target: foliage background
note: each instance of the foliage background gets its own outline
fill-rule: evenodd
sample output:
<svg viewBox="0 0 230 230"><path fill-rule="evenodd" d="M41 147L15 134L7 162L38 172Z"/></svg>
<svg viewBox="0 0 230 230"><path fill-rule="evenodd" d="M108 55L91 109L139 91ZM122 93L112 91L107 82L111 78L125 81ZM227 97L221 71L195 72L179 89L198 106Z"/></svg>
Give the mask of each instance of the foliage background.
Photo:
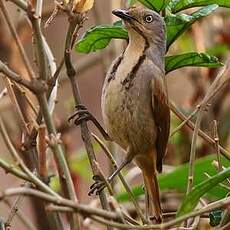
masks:
<svg viewBox="0 0 230 230"><path fill-rule="evenodd" d="M88 188L91 181L91 175L86 154L83 148L79 129L67 123L68 117L73 113L74 107L70 86L63 71L59 83L58 100L54 114L55 123L61 133L66 150L78 194L82 202L92 202L87 195ZM230 56L230 18L229 9L220 8L211 15L194 24L169 50L170 55L187 52L205 52L215 55L223 62ZM113 59L125 46L125 41L113 41L105 50L87 55L75 53L73 55L78 73L79 84L83 102L91 112L101 121L100 96L102 85L106 70ZM190 114L203 97L208 87L213 81L217 69L193 68L187 67L171 73L167 76L169 95L186 114ZM229 84L222 92L218 94L202 122L202 129L213 136L213 120L217 118L220 143L229 150L230 142L230 124L229 120L230 112ZM170 139L169 150L164 163L175 167L188 161L189 157L191 138L192 133L188 128L184 127ZM8 62L17 72L24 73L24 68L19 57L18 52L1 15L0 26L0 59ZM89 28L94 25L111 23L117 20L111 16L111 10L125 5L124 1L111 1L101 0L95 2L94 8L88 15L89 19L81 31L82 34ZM60 14L55 20L44 32L58 63L60 63L63 53L67 19ZM178 205L178 198L185 189L186 169L178 169L178 173L170 177L162 174L160 181L162 190L174 189L177 185L181 193L171 194L164 193L165 207L174 210ZM20 147L20 123L8 96L4 96L0 102L0 111L15 146ZM21 13L17 12L16 8L9 4L10 11L29 56L32 58L30 39L31 32L27 26ZM35 207L28 198L25 198L19 209L31 218L38 228L41 221L36 212ZM203 173L207 172L211 175L215 174L216 170L211 164L210 158L205 158L207 163L196 170L196 184L202 180ZM20 185L20 182L0 169L1 178L0 182L1 190L13 186ZM134 186L142 184L138 169L133 165L125 172ZM215 153L208 144L199 139L197 156L200 158ZM110 169L106 159L95 143L95 149L98 154L100 163L107 173ZM45 1L44 14L44 22L52 12L53 6L53 1ZM226 195L226 190L218 188L215 193L214 189L209 195L212 200ZM7 149L0 137L0 151L1 157L10 161ZM9 211L5 204L0 203L0 216L6 216ZM117 153L117 162L124 156L117 147L111 146ZM172 131L179 123L176 117L172 115ZM60 188L54 179L51 185L56 189ZM54 163L50 160L50 172L54 171ZM14 225L24 229L15 219ZM90 125L90 129L97 133L94 127ZM166 167L165 171L171 171L171 167ZM122 191L119 185L115 185L118 190ZM229 166L229 162L225 161L225 166ZM120 199L125 199L122 195L120 193ZM190 9L185 13L191 13ZM171 195L173 199L166 197Z"/></svg>

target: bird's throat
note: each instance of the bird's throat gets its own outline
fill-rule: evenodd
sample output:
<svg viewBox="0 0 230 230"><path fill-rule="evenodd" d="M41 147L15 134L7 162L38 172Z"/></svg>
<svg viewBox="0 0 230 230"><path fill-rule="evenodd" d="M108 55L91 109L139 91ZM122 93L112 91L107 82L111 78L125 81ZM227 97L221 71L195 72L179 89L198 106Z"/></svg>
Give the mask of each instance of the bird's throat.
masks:
<svg viewBox="0 0 230 230"><path fill-rule="evenodd" d="M129 43L123 55L122 60L117 68L115 76L115 78L121 80L119 81L126 83L130 83L127 81L131 80L129 76L134 76L134 71L137 71L140 64L143 61L147 47L146 41L144 37L138 34L137 32L133 31L133 33L129 35Z"/></svg>

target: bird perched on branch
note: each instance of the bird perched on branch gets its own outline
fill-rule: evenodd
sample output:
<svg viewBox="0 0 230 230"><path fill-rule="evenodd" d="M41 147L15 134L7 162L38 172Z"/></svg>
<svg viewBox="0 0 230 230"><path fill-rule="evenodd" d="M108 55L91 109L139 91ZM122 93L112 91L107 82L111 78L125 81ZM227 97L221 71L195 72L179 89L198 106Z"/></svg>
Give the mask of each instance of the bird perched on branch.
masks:
<svg viewBox="0 0 230 230"><path fill-rule="evenodd" d="M113 13L122 19L128 31L129 43L124 52L117 58L113 62L108 72L104 83L102 97L102 112L105 125L108 132L109 136L127 152L125 160L109 179L110 180L127 164L133 159L140 168L143 174L145 186L149 195L150 208L158 224L162 221L162 214L157 177L157 171L162 172L162 161L165 155L168 141L170 124L170 110L168 104L167 87L166 87L164 67L164 57L166 50L166 45L165 26L163 18L157 13L145 8L139 7L133 7L128 10L114 10Z"/></svg>
<svg viewBox="0 0 230 230"><path fill-rule="evenodd" d="M162 214L158 184L157 179L157 171L162 172L162 161L165 155L168 141L170 125L170 109L169 109L164 67L164 57L166 50L166 41L164 20L158 13L142 7L132 7L127 10L114 10L113 13L122 19L128 31L129 43L124 52L114 60L108 72L104 83L102 95L102 113L104 121L109 137L122 147L126 152L126 158L113 174L108 179L109 183L125 165L134 160L142 171L145 185L149 198L149 206L150 216L158 223L162 222ZM84 119L92 120L105 136L107 135L102 129L96 119L89 115L84 107L80 106L78 111L71 119L77 114L79 118L75 120L75 124L79 124L80 121ZM102 184L96 181L91 188L91 193L99 190L103 188Z"/></svg>

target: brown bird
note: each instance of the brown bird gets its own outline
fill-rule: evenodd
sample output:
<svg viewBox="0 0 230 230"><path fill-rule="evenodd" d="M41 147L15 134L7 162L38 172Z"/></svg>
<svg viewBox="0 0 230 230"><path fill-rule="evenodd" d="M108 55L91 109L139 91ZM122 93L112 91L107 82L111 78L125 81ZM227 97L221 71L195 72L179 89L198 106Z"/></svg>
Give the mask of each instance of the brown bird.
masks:
<svg viewBox="0 0 230 230"><path fill-rule="evenodd" d="M108 179L109 183L119 171L133 159L142 171L145 185L149 198L150 216L154 218L158 224L162 221L162 213L160 201L159 189L157 179L157 171L162 172L162 161L165 155L169 136L170 122L170 110L168 104L168 99L164 67L164 57L166 50L165 24L163 18L157 13L148 9L140 7L133 7L127 10L115 10L112 12L123 20L128 31L129 43L124 52L117 58L113 62L108 72L104 83L102 95L102 113L104 121L109 137L122 147L126 152L126 158L113 174ZM79 116L75 121L76 126L83 120L92 120L106 138L108 137L100 125L92 115L88 113L84 106L79 104L77 113L70 118L71 119L77 115ZM96 182L91 188L90 194L96 190L100 191L103 187L101 182Z"/></svg>
<svg viewBox="0 0 230 230"><path fill-rule="evenodd" d="M113 62L108 72L104 83L102 95L102 113L105 125L108 132L109 136L127 152L125 160L109 179L110 180L126 165L133 159L142 171L145 185L149 196L150 207L153 215L159 224L162 220L162 214L157 177L157 171L162 172L162 161L165 155L168 141L170 125L170 109L169 109L164 67L164 57L166 50L165 24L163 18L155 12L145 8L139 7L133 7L127 10L114 10L113 13L122 19L128 31L129 43L124 52L117 58Z"/></svg>

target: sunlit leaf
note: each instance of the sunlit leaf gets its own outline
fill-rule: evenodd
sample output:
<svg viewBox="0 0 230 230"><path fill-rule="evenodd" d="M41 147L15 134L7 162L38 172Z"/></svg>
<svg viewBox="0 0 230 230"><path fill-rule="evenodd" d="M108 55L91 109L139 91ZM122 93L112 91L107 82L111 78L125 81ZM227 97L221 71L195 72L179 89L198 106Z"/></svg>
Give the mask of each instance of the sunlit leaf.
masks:
<svg viewBox="0 0 230 230"><path fill-rule="evenodd" d="M194 7L203 6L211 5L212 4L216 4L222 7L230 7L230 1L228 0L172 0L169 4L169 6L172 12L175 13L182 10Z"/></svg>
<svg viewBox="0 0 230 230"><path fill-rule="evenodd" d="M165 21L167 28L167 45L168 47L182 34L196 21L201 18L207 16L219 7L215 3L214 5L210 5L206 7L204 7L198 10L192 14L190 15L183 14L175 15L170 15L165 17Z"/></svg>
<svg viewBox="0 0 230 230"><path fill-rule="evenodd" d="M122 39L126 39L128 38L128 34L126 29L122 26L120 22L113 25L105 25L97 26L89 30L84 34L82 39L76 44L75 48L77 52L86 53L92 52L101 49L105 48L108 45L112 38Z"/></svg>
<svg viewBox="0 0 230 230"><path fill-rule="evenodd" d="M186 196L177 212L177 217L184 215L190 212L196 207L198 203L200 198L210 190L217 185L225 180L225 179L230 177L230 167L227 168L217 174L206 180L194 187L192 191Z"/></svg>
<svg viewBox="0 0 230 230"><path fill-rule="evenodd" d="M128 39L128 35L127 31L122 24L120 20L113 25L103 25L94 27L86 32L80 40L76 44L75 48L77 52L86 53L92 52L101 49L105 48L113 38L118 39ZM166 16L165 21L167 29L167 45L168 47L183 33L191 26L194 22L202 17L206 16L216 9L219 6L215 5L211 5L201 9L190 15L183 14Z"/></svg>
<svg viewBox="0 0 230 230"><path fill-rule="evenodd" d="M165 62L165 67L166 73L167 73L176 69L187 66L202 67L207 67L211 68L219 67L223 65L215 56L211 56L207 54L203 53L197 53L193 52L191 53L187 53L179 55L167 56Z"/></svg>
<svg viewBox="0 0 230 230"><path fill-rule="evenodd" d="M165 9L168 4L171 1L169 0L137 0L140 2L148 8L156 11L159 12L164 9Z"/></svg>
<svg viewBox="0 0 230 230"><path fill-rule="evenodd" d="M171 190L176 190L180 192L185 192L186 190L188 175L188 163L185 164L177 167L173 172L169 173L164 173L159 175L158 178L159 183L161 192ZM203 176L205 172L209 174L211 176L216 175L216 169L212 166L212 162L216 159L216 155L212 155L210 156L204 157L200 159L196 160L195 165L194 181L194 185L197 185L204 181L207 177ZM211 189L206 193L209 198L220 199L225 197L229 191L226 189L222 187L217 185ZM135 196L136 197L137 197L144 194L143 186L139 186L132 189L133 192ZM129 200L129 196L125 193L121 193L117 195L117 197L118 201L123 202L125 202ZM230 167L230 162L224 158L222 158L222 162L225 167Z"/></svg>

